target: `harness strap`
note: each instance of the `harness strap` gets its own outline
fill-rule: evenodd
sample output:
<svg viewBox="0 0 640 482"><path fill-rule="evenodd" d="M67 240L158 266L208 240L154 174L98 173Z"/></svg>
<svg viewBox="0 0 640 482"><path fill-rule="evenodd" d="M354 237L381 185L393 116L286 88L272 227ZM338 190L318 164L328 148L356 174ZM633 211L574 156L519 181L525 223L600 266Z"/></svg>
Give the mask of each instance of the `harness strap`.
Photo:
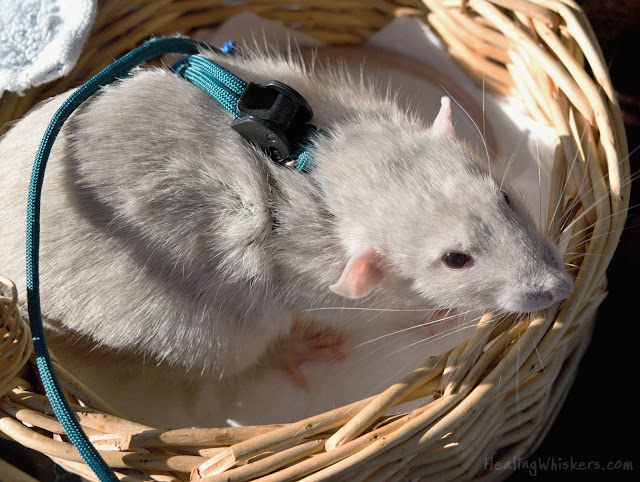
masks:
<svg viewBox="0 0 640 482"><path fill-rule="evenodd" d="M311 154L305 145L313 137L324 132L307 123L312 117L312 110L303 97L287 85L277 81L270 81L259 84L247 83L223 67L203 55L195 54L179 61L172 67L173 71L206 92L237 119L230 126L247 140L262 149L276 162L303 172L308 171L311 165Z"/></svg>

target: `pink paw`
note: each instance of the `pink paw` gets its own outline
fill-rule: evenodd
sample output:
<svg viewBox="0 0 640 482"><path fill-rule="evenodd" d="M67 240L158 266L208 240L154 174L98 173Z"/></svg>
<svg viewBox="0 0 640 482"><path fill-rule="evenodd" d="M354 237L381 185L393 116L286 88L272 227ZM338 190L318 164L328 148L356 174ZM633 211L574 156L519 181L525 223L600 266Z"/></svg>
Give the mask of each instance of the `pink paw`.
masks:
<svg viewBox="0 0 640 482"><path fill-rule="evenodd" d="M335 328L320 325L313 322L295 322L288 337L280 341L274 349L270 350L270 358L275 366L282 368L289 373L297 384L308 391L308 380L299 368L303 363L311 361L331 361L341 359L346 356L343 347L346 341L346 337L342 332Z"/></svg>

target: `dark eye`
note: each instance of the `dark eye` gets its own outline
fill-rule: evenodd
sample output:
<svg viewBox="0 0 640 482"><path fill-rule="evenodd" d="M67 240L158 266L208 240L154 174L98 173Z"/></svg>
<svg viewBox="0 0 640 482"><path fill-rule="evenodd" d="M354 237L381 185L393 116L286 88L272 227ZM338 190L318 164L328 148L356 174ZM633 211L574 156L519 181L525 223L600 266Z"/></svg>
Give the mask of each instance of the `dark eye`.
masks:
<svg viewBox="0 0 640 482"><path fill-rule="evenodd" d="M450 252L445 254L442 258L443 263L447 266L453 269L460 269L471 260L471 257L464 253L460 252L454 252Z"/></svg>
<svg viewBox="0 0 640 482"><path fill-rule="evenodd" d="M510 205L510 200L507 194L504 190L501 190L501 192L505 201L508 204L506 205Z"/></svg>

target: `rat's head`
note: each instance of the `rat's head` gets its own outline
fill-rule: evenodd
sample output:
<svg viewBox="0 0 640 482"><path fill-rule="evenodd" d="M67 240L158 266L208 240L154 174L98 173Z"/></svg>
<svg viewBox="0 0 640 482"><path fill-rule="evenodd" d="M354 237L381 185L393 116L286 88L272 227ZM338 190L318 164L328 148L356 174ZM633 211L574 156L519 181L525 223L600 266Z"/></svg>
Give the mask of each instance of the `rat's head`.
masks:
<svg viewBox="0 0 640 482"><path fill-rule="evenodd" d="M339 234L349 254L344 269L330 290L350 298L359 298L373 293L405 300L409 303L449 308L466 308L516 312L540 310L568 297L572 289L572 282L564 269L561 257L553 243L539 232L523 208L510 198L480 165L479 159L467 146L456 138L451 124L449 98L444 98L438 116L430 128L373 121L347 128L337 134L327 155L342 156L342 161L327 167L325 175L332 178L331 186L323 184L330 208L335 215Z"/></svg>

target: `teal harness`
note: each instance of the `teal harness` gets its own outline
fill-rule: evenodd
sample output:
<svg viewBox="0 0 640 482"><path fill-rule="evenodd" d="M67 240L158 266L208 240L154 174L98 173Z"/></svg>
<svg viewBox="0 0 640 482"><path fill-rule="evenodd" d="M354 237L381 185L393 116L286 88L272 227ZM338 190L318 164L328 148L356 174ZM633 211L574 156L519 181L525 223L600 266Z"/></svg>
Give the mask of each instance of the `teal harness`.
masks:
<svg viewBox="0 0 640 482"><path fill-rule="evenodd" d="M46 165L54 142L65 122L79 106L102 87L126 75L135 67L153 58L169 53L189 55L188 59L178 62L172 70L207 92L235 117L231 125L240 135L266 152L273 161L300 171L309 170L311 154L306 146L319 131L307 123L312 117L311 109L303 97L288 86L274 80L260 84L247 83L206 57L198 54L201 49L212 49L210 45L199 43L187 38L176 37L151 40L109 65L70 95L53 116L43 137L34 162L27 204L26 261L26 274L28 309L36 362L45 390L55 414L78 452L101 481L117 481L115 474L89 441L63 395L53 369L45 338L42 320L39 284L39 251L41 195ZM226 44L222 51L215 49L218 53L232 53L234 44Z"/></svg>
<svg viewBox="0 0 640 482"><path fill-rule="evenodd" d="M247 83L205 56L196 54L176 63L171 69L205 91L237 119L229 125L248 141L256 145L268 154L273 161L300 171L308 171L310 164L310 154L305 144L318 133L325 133L306 123L313 117L311 108L301 95L286 84L273 80L257 84L251 82ZM234 44L226 43L223 52L233 53Z"/></svg>

